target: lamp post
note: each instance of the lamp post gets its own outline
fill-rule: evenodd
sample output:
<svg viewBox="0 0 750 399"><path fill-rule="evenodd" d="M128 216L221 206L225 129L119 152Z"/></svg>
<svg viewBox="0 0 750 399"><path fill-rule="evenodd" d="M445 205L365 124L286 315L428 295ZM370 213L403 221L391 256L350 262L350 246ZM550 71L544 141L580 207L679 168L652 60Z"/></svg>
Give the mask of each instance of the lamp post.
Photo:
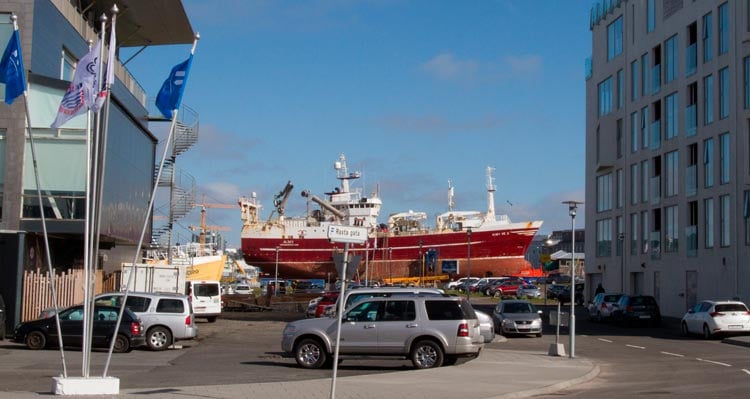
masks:
<svg viewBox="0 0 750 399"><path fill-rule="evenodd" d="M392 249L393 248L389 247L388 252L389 252L388 257L388 270L389 282L392 286L393 285L392 278Z"/></svg>
<svg viewBox="0 0 750 399"><path fill-rule="evenodd" d="M561 203L569 205L569 214L571 218L572 227L571 232L572 233L571 240L571 277L570 300L569 330L570 338L570 354L569 356L571 359L575 357L575 280L575 219L577 207L579 204L583 204L583 202L575 201L564 201Z"/></svg>
<svg viewBox="0 0 750 399"><path fill-rule="evenodd" d="M468 284L470 280L469 279L471 275L471 235L472 233L471 228L467 228L467 232L467 285L465 286L467 298L467 301L470 300L470 288Z"/></svg>
<svg viewBox="0 0 750 399"><path fill-rule="evenodd" d="M278 245L275 249L275 273L274 292L274 296L277 296L279 288L278 283L278 275L279 255L279 248Z"/></svg>
<svg viewBox="0 0 750 399"><path fill-rule="evenodd" d="M419 286L422 287L424 286L424 265L422 249L423 241L419 239L418 245L419 243L419 257L420 277Z"/></svg>

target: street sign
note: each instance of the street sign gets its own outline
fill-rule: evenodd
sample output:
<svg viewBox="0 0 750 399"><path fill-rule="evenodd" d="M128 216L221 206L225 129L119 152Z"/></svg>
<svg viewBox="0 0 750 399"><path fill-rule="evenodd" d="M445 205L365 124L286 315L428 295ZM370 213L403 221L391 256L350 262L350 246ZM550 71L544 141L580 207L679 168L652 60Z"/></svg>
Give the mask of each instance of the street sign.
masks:
<svg viewBox="0 0 750 399"><path fill-rule="evenodd" d="M351 280L358 270L358 267L361 261L362 255L349 255L349 261L347 265L346 274L343 279L347 280ZM344 257L344 253L334 253L333 258L334 262L339 278L342 278L343 275Z"/></svg>
<svg viewBox="0 0 750 399"><path fill-rule="evenodd" d="M329 225L327 237L331 242L348 243L362 244L366 243L368 230L364 227L358 227L338 225Z"/></svg>

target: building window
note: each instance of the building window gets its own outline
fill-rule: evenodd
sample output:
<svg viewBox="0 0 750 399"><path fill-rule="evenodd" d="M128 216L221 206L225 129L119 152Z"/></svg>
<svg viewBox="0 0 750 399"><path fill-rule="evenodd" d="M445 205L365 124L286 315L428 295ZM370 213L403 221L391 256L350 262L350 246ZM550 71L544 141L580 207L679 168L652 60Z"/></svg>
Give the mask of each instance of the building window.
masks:
<svg viewBox="0 0 750 399"><path fill-rule="evenodd" d="M696 72L697 64L697 23L693 22L688 26L687 31L686 61L686 76L690 76Z"/></svg>
<svg viewBox="0 0 750 399"><path fill-rule="evenodd" d="M630 165L630 184L631 204L636 205L638 202L638 180L639 176L638 171L638 165L639 164L635 163Z"/></svg>
<svg viewBox="0 0 750 399"><path fill-rule="evenodd" d="M642 148L648 148L649 144L649 123L650 125L648 114L649 116L648 110L648 106L644 106L641 111L641 136Z"/></svg>
<svg viewBox="0 0 750 399"><path fill-rule="evenodd" d="M624 99L624 72L621 68L617 73L617 109L623 108L622 107Z"/></svg>
<svg viewBox="0 0 750 399"><path fill-rule="evenodd" d="M703 16L702 42L703 48L703 61L704 63L708 62L712 60L712 40L711 36L712 28L712 17L711 12Z"/></svg>
<svg viewBox="0 0 750 399"><path fill-rule="evenodd" d="M647 14L646 23L647 33L648 33L652 32L655 28L655 0L648 0L647 3Z"/></svg>
<svg viewBox="0 0 750 399"><path fill-rule="evenodd" d="M744 225L745 236L744 239L745 245L750 245L750 191L744 191L743 209Z"/></svg>
<svg viewBox="0 0 750 399"><path fill-rule="evenodd" d="M609 174L598 176L597 179L597 212L607 211L612 209L612 173L607 173Z"/></svg>
<svg viewBox="0 0 750 399"><path fill-rule="evenodd" d="M646 203L650 199L648 198L649 192L650 179L649 170L649 160L645 160L641 162L641 176L642 174L641 182L641 202Z"/></svg>
<svg viewBox="0 0 750 399"><path fill-rule="evenodd" d="M622 53L623 45L623 19L621 15L620 17L607 26L608 52L608 60L611 60L617 56Z"/></svg>
<svg viewBox="0 0 750 399"><path fill-rule="evenodd" d="M648 253L649 249L649 222L648 224L649 218L649 212L644 210L641 214L641 228L642 234L641 243L642 241L641 250L643 254Z"/></svg>
<svg viewBox="0 0 750 399"><path fill-rule="evenodd" d="M720 243L721 247L726 247L730 246L730 195L724 195L720 197Z"/></svg>
<svg viewBox="0 0 750 399"><path fill-rule="evenodd" d="M631 130L630 138L631 146L631 152L636 153L639 148L638 144L639 126L638 112L637 110L631 114L631 122L630 120Z"/></svg>
<svg viewBox="0 0 750 399"><path fill-rule="evenodd" d="M673 196L678 194L679 180L679 171L678 167L679 161L678 151L677 150L670 152L665 154L666 167L665 174L665 196L668 197Z"/></svg>
<svg viewBox="0 0 750 399"><path fill-rule="evenodd" d="M728 66L719 71L719 97L720 119L726 119L729 115L729 83Z"/></svg>
<svg viewBox="0 0 750 399"><path fill-rule="evenodd" d="M686 253L688 257L696 257L698 252L698 235L697 231L698 223L698 205L697 201L688 202L688 221L686 229Z"/></svg>
<svg viewBox="0 0 750 399"><path fill-rule="evenodd" d="M624 174L622 169L617 169L616 174L617 195L616 200L616 208L623 208L624 196Z"/></svg>
<svg viewBox="0 0 750 399"><path fill-rule="evenodd" d="M713 75L709 75L703 78L704 88L703 99L704 121L704 125L708 125L712 123L714 119L713 104Z"/></svg>
<svg viewBox="0 0 750 399"><path fill-rule="evenodd" d="M649 75L649 69L650 67L649 62L649 58L648 53L644 53L641 58L642 76L641 75L642 81L642 85L641 89L642 89L641 95L646 96L650 94Z"/></svg>
<svg viewBox="0 0 750 399"><path fill-rule="evenodd" d="M69 52L65 49L62 50L61 64L60 79L67 81L73 81L74 73L77 61L75 57Z"/></svg>
<svg viewBox="0 0 750 399"><path fill-rule="evenodd" d="M668 83L675 79L678 75L678 39L677 34L668 39L665 43L665 83Z"/></svg>
<svg viewBox="0 0 750 399"><path fill-rule="evenodd" d="M599 100L599 116L603 116L609 114L612 109L612 81L611 77L598 84Z"/></svg>
<svg viewBox="0 0 750 399"><path fill-rule="evenodd" d="M612 230L612 219L604 219L602 220L597 220L596 224L597 244L597 257L607 257L611 256Z"/></svg>
<svg viewBox="0 0 750 399"><path fill-rule="evenodd" d="M720 152L720 184L725 184L729 183L730 179L730 138L729 133L724 133L719 136Z"/></svg>
<svg viewBox="0 0 750 399"><path fill-rule="evenodd" d="M616 143L617 159L622 158L623 154L624 140L623 135L624 137L623 130L623 119L617 119L616 124Z"/></svg>
<svg viewBox="0 0 750 399"><path fill-rule="evenodd" d="M665 252L677 252L679 247L678 244L679 227L678 214L678 206L670 206L665 209Z"/></svg>
<svg viewBox="0 0 750 399"><path fill-rule="evenodd" d="M704 242L705 248L714 248L714 202L713 198L708 198L704 200L704 213L705 211L704 220Z"/></svg>
<svg viewBox="0 0 750 399"><path fill-rule="evenodd" d="M744 109L750 109L750 56L743 58L743 80L744 102Z"/></svg>
<svg viewBox="0 0 750 399"><path fill-rule="evenodd" d="M685 112L685 133L687 137L694 136L697 132L697 118L698 86L696 81L687 86L687 106Z"/></svg>
<svg viewBox="0 0 750 399"><path fill-rule="evenodd" d="M639 65L637 59L631 62L631 101L637 100L639 96Z"/></svg>
<svg viewBox="0 0 750 399"><path fill-rule="evenodd" d="M704 173L704 187L706 188L713 187L714 183L713 150L713 139L708 139L704 141L703 171Z"/></svg>
<svg viewBox="0 0 750 399"><path fill-rule="evenodd" d="M639 242L638 238L639 234L638 222L639 218L639 213L632 213L630 216L631 223L630 230L630 255L637 255L639 251L638 250Z"/></svg>
<svg viewBox="0 0 750 399"><path fill-rule="evenodd" d="M678 93L674 92L665 98L666 107L665 124L665 136L666 140L676 137L678 134Z"/></svg>
<svg viewBox="0 0 750 399"><path fill-rule="evenodd" d="M727 53L729 48L729 32L728 3L723 3L725 4L720 5L718 10L719 26L719 55Z"/></svg>
<svg viewBox="0 0 750 399"><path fill-rule="evenodd" d="M616 245L616 256L622 256L623 252L623 248L624 242L620 237L624 238L624 234L623 229L624 229L622 216L617 216L615 220L615 226L617 234L616 237L617 238Z"/></svg>

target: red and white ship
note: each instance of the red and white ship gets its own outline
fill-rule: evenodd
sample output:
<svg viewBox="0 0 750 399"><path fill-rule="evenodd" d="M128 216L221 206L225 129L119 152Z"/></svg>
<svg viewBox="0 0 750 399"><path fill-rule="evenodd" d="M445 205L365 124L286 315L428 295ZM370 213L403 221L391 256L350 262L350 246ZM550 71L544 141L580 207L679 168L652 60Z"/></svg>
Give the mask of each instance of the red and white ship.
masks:
<svg viewBox="0 0 750 399"><path fill-rule="evenodd" d="M359 172L349 173L343 153L335 164L340 185L323 200L304 191L301 195L317 203L321 206L303 217L284 217L284 207L293 188L290 182L274 199L277 216L262 220L259 216L260 206L254 193L251 198L240 198L243 226L241 234L242 250L247 263L261 268L262 272L288 279L313 278L328 279L337 277L332 255L343 251L344 244L330 242L327 237L328 225L333 224L368 227L369 231L368 241L362 245L350 244L349 252L362 257L359 267L360 279L379 280L406 277L424 277L456 274L478 276L496 276L528 274L532 266L523 258L528 247L543 221L511 222L507 215L495 216L493 168L487 167L487 184L488 208L486 212L453 210L453 188L449 186L449 210L436 218L436 228L425 227L426 213L412 211L390 215L386 224L377 221L382 204L377 192L363 197L361 190L350 188L350 181L360 178Z"/></svg>

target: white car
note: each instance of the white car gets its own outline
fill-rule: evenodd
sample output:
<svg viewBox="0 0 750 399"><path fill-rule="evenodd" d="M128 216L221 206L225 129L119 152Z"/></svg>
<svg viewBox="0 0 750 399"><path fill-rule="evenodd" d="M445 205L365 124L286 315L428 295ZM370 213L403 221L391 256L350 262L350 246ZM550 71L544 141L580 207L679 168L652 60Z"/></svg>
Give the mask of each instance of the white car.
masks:
<svg viewBox="0 0 750 399"><path fill-rule="evenodd" d="M481 311L475 310L475 314L476 314L480 324L480 333L483 339L483 343L489 343L493 341L495 337L494 323L491 316Z"/></svg>
<svg viewBox="0 0 750 399"><path fill-rule="evenodd" d="M457 280L448 282L445 287L445 289L449 290L453 290L457 289L458 285L460 284L468 278L466 277L462 277Z"/></svg>
<svg viewBox="0 0 750 399"><path fill-rule="evenodd" d="M684 335L695 334L701 334L705 340L716 334L746 334L750 333L750 312L745 304L739 301L719 301L707 300L697 304L684 315L681 322L681 330Z"/></svg>
<svg viewBox="0 0 750 399"><path fill-rule="evenodd" d="M238 284L233 287L234 294L250 294L254 291L252 289L249 285L243 284Z"/></svg>

